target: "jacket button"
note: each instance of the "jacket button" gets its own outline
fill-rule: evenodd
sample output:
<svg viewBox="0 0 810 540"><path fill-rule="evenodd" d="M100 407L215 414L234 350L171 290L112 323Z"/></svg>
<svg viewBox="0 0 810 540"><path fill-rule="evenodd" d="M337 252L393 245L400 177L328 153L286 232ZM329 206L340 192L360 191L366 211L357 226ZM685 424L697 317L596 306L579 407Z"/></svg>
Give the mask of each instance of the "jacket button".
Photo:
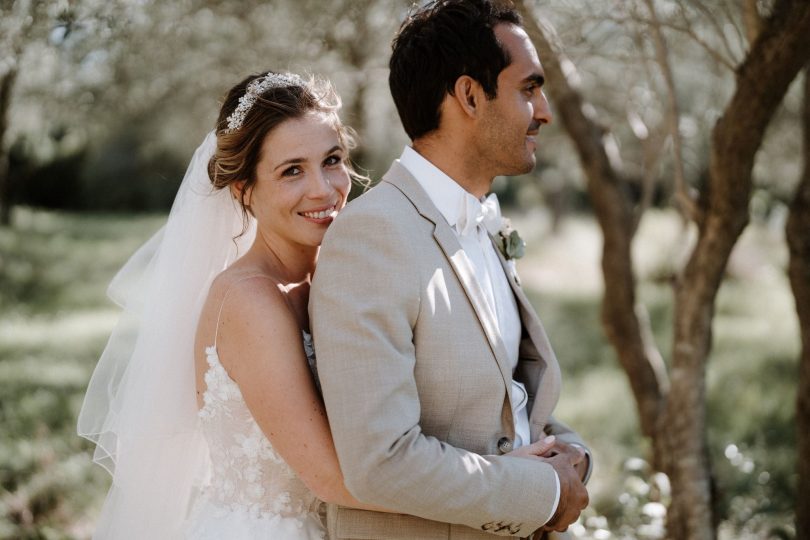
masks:
<svg viewBox="0 0 810 540"><path fill-rule="evenodd" d="M498 440L497 446L500 452L505 454L513 450L513 444L512 440L507 437L503 437Z"/></svg>

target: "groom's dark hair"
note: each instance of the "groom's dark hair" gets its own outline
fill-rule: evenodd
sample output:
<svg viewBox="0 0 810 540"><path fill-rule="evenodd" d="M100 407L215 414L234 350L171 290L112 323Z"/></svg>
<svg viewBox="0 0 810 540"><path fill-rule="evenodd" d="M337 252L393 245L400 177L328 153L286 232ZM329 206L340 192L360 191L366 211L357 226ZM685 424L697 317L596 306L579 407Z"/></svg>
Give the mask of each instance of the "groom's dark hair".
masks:
<svg viewBox="0 0 810 540"><path fill-rule="evenodd" d="M511 60L496 38L493 28L500 23L521 24L521 17L510 3L487 0L434 0L410 13L401 26L392 43L392 54L389 64L389 87L405 131L412 141L438 128L440 120L440 106L446 93L453 94L456 81L461 75L467 75L479 82L490 100L497 95L497 79L500 72L510 64Z"/></svg>

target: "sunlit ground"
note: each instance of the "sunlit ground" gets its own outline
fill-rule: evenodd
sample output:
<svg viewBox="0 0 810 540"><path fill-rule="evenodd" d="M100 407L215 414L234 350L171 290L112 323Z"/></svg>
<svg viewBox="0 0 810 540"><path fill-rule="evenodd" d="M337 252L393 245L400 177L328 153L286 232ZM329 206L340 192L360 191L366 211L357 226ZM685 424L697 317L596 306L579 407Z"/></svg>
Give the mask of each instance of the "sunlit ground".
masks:
<svg viewBox="0 0 810 540"><path fill-rule="evenodd" d="M105 295L106 284L132 251L162 224L163 217L90 217L19 209L14 230L0 230L0 529L0 538L87 538L109 482L106 472L91 463L90 445L75 436L75 421L86 383L118 314ZM764 538L773 533L791 537L795 450L793 424L798 337L792 299L783 270L786 260L780 225L749 227L733 257L729 274L719 296L714 328L715 344L708 374L710 441L723 521L721 529L723 538ZM593 448L597 465L590 486L592 504L574 533L589 538L660 538L667 487L664 479L652 476L645 463L646 447L638 433L634 404L624 375L600 330L599 307L602 282L599 266L601 241L598 229L589 217L566 218L557 233L552 233L545 213L519 216L515 224L529 244L527 256L519 263L522 279L547 328L564 371L564 388L557 415L580 431ZM665 360L671 346L671 291L666 278L687 254L692 238L671 213L650 212L643 222L635 247L643 299Z"/></svg>

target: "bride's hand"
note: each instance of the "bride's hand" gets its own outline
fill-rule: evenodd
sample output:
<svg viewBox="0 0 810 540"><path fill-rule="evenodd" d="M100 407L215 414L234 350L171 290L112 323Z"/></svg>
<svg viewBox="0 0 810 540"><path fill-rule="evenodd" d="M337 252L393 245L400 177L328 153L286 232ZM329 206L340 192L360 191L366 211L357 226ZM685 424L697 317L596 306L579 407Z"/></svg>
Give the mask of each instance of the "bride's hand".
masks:
<svg viewBox="0 0 810 540"><path fill-rule="evenodd" d="M547 453L553 448L557 438L553 435L549 435L543 439L528 445L522 446L504 455L514 457L522 457L526 458L537 457L548 457Z"/></svg>

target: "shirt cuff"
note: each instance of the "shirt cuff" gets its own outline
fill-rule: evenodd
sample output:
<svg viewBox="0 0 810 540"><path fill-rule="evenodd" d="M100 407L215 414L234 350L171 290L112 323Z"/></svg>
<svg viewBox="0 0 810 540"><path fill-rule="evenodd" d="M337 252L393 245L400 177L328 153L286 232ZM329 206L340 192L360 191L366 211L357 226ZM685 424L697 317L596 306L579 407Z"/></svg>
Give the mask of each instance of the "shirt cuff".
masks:
<svg viewBox="0 0 810 540"><path fill-rule="evenodd" d="M554 516L556 512L559 505L561 493L560 495L561 488L560 490L560 482L558 473L554 470L555 480L555 500L552 506L551 512L544 524L547 524Z"/></svg>

